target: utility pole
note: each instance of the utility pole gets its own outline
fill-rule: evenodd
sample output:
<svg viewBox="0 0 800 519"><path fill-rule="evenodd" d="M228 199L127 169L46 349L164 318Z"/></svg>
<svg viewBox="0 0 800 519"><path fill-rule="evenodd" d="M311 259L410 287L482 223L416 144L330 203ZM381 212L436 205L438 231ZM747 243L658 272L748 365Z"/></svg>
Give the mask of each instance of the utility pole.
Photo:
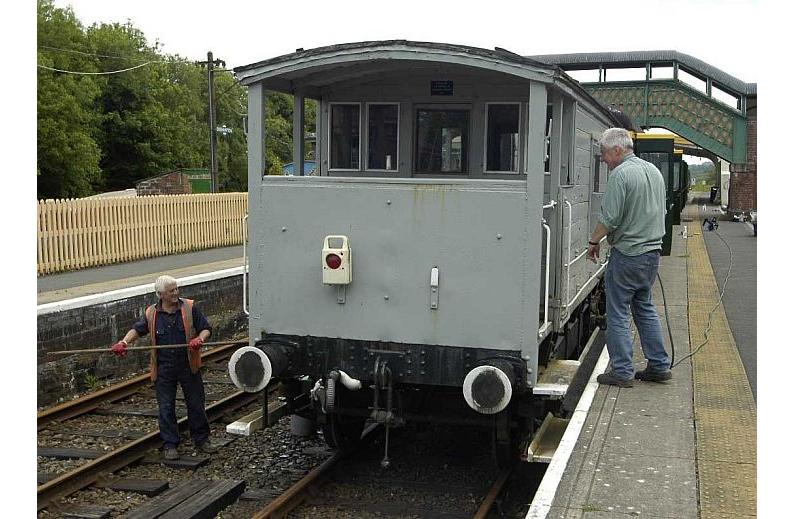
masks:
<svg viewBox="0 0 800 519"><path fill-rule="evenodd" d="M225 61L213 58L213 54L210 50L207 54L207 61L195 63L198 65L207 67L208 77L209 120L210 142L211 193L215 193L219 191L218 176L218 168L216 148L216 119L214 89L214 78L213 74L215 65L225 67Z"/></svg>

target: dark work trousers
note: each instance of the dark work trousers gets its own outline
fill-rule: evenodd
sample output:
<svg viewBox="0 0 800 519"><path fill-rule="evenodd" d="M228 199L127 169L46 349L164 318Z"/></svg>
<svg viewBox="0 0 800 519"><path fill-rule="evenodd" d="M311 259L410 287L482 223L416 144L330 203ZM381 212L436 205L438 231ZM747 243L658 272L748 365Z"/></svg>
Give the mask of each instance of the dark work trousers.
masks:
<svg viewBox="0 0 800 519"><path fill-rule="evenodd" d="M204 387L200 371L195 374L191 373L185 348L174 350L158 350L156 391L159 408L159 421L160 435L164 443L164 448L177 448L180 442L180 438L176 414L176 395L178 382L180 383L187 409L189 428L193 442L196 447L202 446L208 439L210 432L210 427L205 411L205 400Z"/></svg>

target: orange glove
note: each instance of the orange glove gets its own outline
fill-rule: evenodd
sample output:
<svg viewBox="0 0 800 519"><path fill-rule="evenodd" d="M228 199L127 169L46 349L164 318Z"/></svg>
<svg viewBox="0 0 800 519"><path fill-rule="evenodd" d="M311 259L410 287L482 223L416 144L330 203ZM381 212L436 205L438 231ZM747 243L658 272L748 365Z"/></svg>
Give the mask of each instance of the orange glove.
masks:
<svg viewBox="0 0 800 519"><path fill-rule="evenodd" d="M111 349L112 352L119 357L123 357L127 355L127 347L128 345L126 341L122 340L113 345Z"/></svg>
<svg viewBox="0 0 800 519"><path fill-rule="evenodd" d="M204 342L202 338L198 336L193 339L189 342L189 346L192 350L197 351L199 350Z"/></svg>

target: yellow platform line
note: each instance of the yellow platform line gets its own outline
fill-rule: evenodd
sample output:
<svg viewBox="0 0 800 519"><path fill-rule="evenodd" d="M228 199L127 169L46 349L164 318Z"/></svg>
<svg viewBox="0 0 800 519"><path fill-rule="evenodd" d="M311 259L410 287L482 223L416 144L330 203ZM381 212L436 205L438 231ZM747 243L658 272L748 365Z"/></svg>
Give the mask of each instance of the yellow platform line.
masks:
<svg viewBox="0 0 800 519"><path fill-rule="evenodd" d="M692 358L700 518L756 517L756 406L725 312L721 304L712 315L708 342ZM698 216L698 206L687 207L690 218L688 245L689 319L690 344L693 350L704 342L709 313L719 299L719 292L709 258Z"/></svg>

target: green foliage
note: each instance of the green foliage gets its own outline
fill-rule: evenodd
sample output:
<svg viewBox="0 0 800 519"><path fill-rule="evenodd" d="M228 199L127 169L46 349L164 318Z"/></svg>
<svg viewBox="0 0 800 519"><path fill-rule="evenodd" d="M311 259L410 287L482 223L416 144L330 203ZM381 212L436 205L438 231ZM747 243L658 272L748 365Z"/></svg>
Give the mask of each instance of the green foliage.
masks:
<svg viewBox="0 0 800 519"><path fill-rule="evenodd" d="M150 45L142 32L130 23L96 24L84 29L71 8L56 8L51 0L37 0L38 64L57 69L86 72L99 72L126 69L147 62L151 64L125 72L105 75L75 75L39 69L37 87L38 158L37 163L38 198L81 197L104 191L131 188L140 180L178 168L210 168L207 70L182 57L161 54L158 43ZM216 133L220 187L224 191L242 191L247 189L247 145L244 125L247 101L246 91L228 71L218 71L214 74L217 127L226 126L233 131L226 134ZM271 92L268 97L266 169L271 174L281 174L283 164L292 161L292 122L293 100L289 95ZM315 125L315 103L308 101L305 107L307 132L313 132Z"/></svg>
<svg viewBox="0 0 800 519"><path fill-rule="evenodd" d="M92 373L86 373L84 377L83 384L86 390L93 391L98 389L102 386L102 382L97 376Z"/></svg>
<svg viewBox="0 0 800 519"><path fill-rule="evenodd" d="M39 68L37 80L37 184L40 198L71 197L85 196L92 193L92 184L100 179L100 149L91 136L99 118L93 108L96 100L100 93L100 88L90 76L77 76L65 75ZM37 22L39 47L47 46L69 49L86 47L86 38L81 26L71 9L55 9L51 0L38 0ZM52 68L73 70L96 71L95 59L76 53L46 53L39 49L37 57L39 63Z"/></svg>

